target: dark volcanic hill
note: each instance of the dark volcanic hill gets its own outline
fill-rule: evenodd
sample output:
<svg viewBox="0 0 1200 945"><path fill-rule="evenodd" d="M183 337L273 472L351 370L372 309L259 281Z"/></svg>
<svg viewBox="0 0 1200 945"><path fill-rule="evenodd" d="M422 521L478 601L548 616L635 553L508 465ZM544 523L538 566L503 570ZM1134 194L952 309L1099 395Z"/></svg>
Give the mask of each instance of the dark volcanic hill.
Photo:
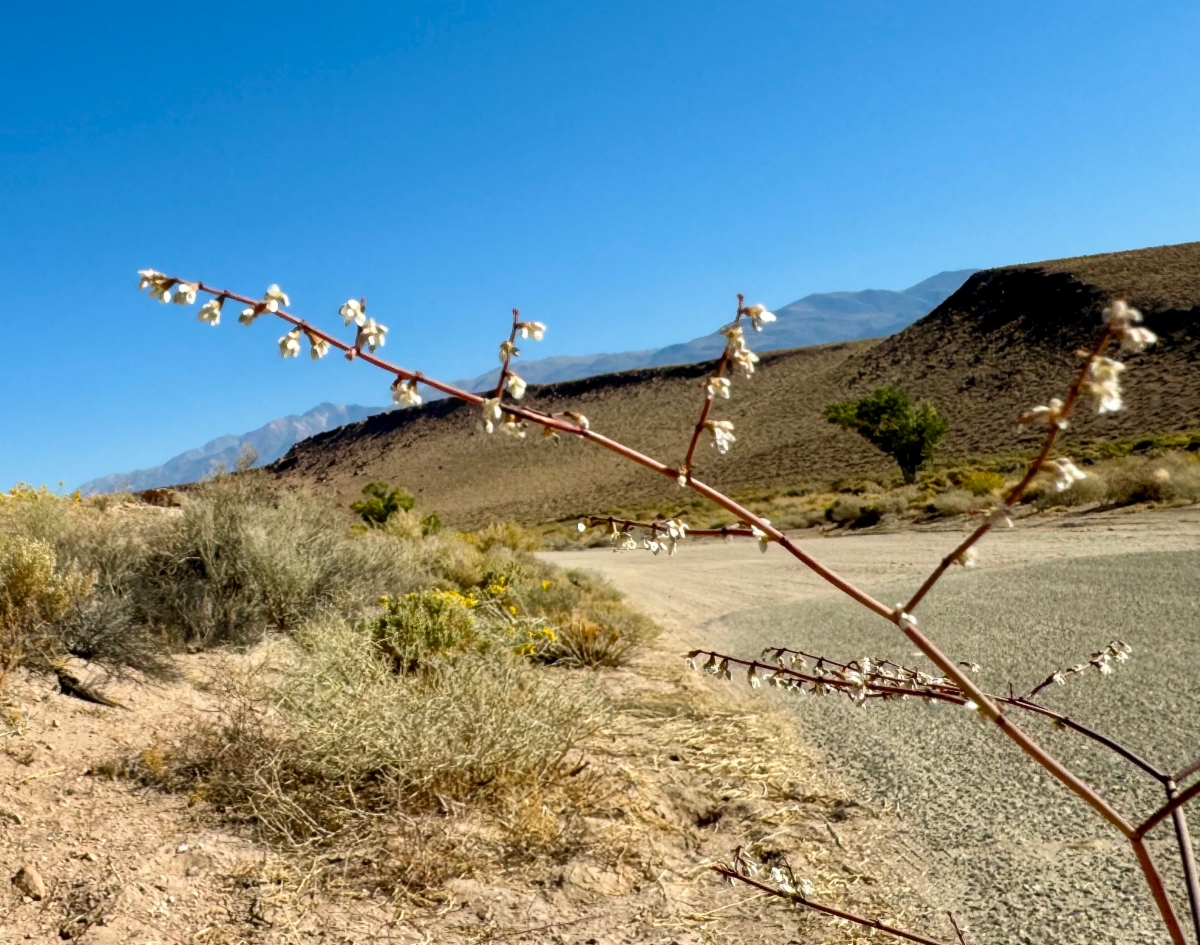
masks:
<svg viewBox="0 0 1200 945"><path fill-rule="evenodd" d="M734 381L733 400L718 402L713 416L735 421L737 444L726 457L705 446L696 465L696 476L726 490L797 484L862 471L888 469L888 462L857 437L827 425L820 414L824 405L887 383L933 401L952 423L943 455L1005 451L1032 438L1018 435L1014 419L1023 409L1064 391L1079 361L1073 351L1097 338L1101 308L1121 295L1145 312L1147 325L1160 335L1160 345L1126 361L1127 410L1101 418L1081 411L1065 443L1073 437L1127 436L1200 427L1200 242L1179 245L1006 267L978 272L929 315L890 338L804 348L767 355L754 379ZM525 442L478 432L475 408L444 401L375 417L304 441L271 467L283 482L303 480L347 503L374 478L404 485L451 524L470 527L493 519L544 520L664 498L678 487L591 444L576 441L544 442L535 433ZM680 461L701 402L701 385L707 364L637 370L529 389L529 401L544 409L582 411L594 428L673 465ZM766 333L754 339L763 350L771 346Z"/></svg>

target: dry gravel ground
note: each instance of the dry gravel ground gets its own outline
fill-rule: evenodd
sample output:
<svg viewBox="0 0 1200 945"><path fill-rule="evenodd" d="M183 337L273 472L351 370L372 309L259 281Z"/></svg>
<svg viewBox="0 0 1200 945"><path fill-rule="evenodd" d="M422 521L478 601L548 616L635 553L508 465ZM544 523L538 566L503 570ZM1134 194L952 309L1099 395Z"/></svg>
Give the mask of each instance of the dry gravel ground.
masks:
<svg viewBox="0 0 1200 945"><path fill-rule="evenodd" d="M0 693L0 866L6 879L31 866L44 881L40 899L0 880L0 941L108 943L113 942L692 942L869 941L862 928L833 926L817 915L793 913L749 889L722 886L706 867L751 840L763 851L786 852L823 899L945 936L945 921L930 910L918 864L926 854L898 832L898 818L854 796L841 776L818 763L815 752L788 734L786 718L743 703L713 681L685 671L661 649L634 668L596 672L591 681L606 690L616 708L611 722L582 747L593 790L576 826L581 840L565 855L497 864L483 860L442 887L407 896L372 886L358 869L352 886L328 860L319 876L304 857L282 857L206 806L110 775L113 760L140 757L146 766L170 750L190 712L212 710L211 678L225 676L243 656L204 652L179 659L186 679L165 686L115 685L108 688L125 706L108 709L63 696L49 678L17 672ZM542 825L535 799L525 821L532 831Z"/></svg>
<svg viewBox="0 0 1200 945"><path fill-rule="evenodd" d="M1046 694L1048 704L1121 739L1162 767L1177 771L1200 750L1200 512L1193 508L1048 516L994 534L982 544L979 570L954 569L920 608L921 625L948 653L984 665L979 677L987 688L1027 687L1120 637L1134 647L1133 659L1108 678L1090 673ZM794 700L788 704L801 738L822 751L829 765L900 816L919 846L934 851L925 865L934 907L951 908L964 917L975 941L1157 941L1166 937L1131 855L1119 837L998 735L959 710L909 703L854 708L843 698ZM690 542L674 559L600 550L546 553L547 561L604 573L638 606L667 626L680 650L702 644L753 655L766 644L787 644L845 659L869 655L922 664L894 628L857 608L776 548L763 557L745 541L709 544ZM802 541L807 550L888 602L905 598L966 528L953 527ZM1135 818L1158 805L1159 789L1129 767L1072 734L1025 722L1038 738ZM1160 865L1171 865L1172 835L1160 828L1151 844ZM767 707L789 698L736 684L747 702Z"/></svg>

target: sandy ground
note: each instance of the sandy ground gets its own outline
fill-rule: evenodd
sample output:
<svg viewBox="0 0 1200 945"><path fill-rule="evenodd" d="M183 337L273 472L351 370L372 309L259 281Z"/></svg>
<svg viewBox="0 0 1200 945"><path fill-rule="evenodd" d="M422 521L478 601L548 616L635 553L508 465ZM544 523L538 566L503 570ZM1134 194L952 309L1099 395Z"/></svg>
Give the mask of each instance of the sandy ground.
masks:
<svg viewBox="0 0 1200 945"><path fill-rule="evenodd" d="M1001 692L1010 680L1022 689L1120 637L1134 646L1134 659L1113 677L1088 676L1046 696L1049 704L1118 737L1170 771L1182 766L1200 750L1200 670L1194 657L1200 646L1200 510L1193 508L1042 517L995 533L981 546L981 567L973 571L954 570L921 607L922 627L950 653L985 665L980 682ZM840 699L808 700L788 706L801 737L822 751L825 762L900 815L920 845L933 851L926 870L936 904L964 915L977 940L1066 941L1157 940L1164 934L1124 843L1000 738L959 714L906 703L856 710ZM751 541L689 544L674 558L599 550L546 553L547 561L603 573L667 628L679 649L703 645L754 655L766 644L791 644L846 659L869 655L921 663L890 626L838 597L834 590L776 548L761 556ZM888 602L904 599L966 529L962 527L802 540L806 550ZM1157 789L1095 749L1044 726L1030 725L1038 737L1133 816L1157 805ZM1172 883L1170 835L1162 831L1153 846ZM773 706L781 697L765 693L745 696Z"/></svg>
<svg viewBox="0 0 1200 945"><path fill-rule="evenodd" d="M117 774L113 763L140 758L145 766L169 752L191 713L213 710L212 678L227 675L244 656L214 652L179 657L184 679L167 685L111 684L106 688L123 706L108 709L64 696L52 678L18 671L0 691L0 866L8 879L36 870L41 890L0 882L0 941L45 942L649 942L868 941L862 928L831 926L823 917L795 913L749 889L722 885L707 867L747 842L763 857L784 853L824 900L942 937L946 922L928 908L920 852L900 833L898 818L856 797L841 776L816 762L814 751L782 732L787 717L744 705L716 681L690 673L659 649L632 668L596 672L590 681L606 690L616 708L608 725L581 747L592 786L575 845L563 856L469 866L443 886L410 894L378 887L360 870L347 880L326 862L322 878L304 856L287 856L256 841L252 832L185 794L168 795Z"/></svg>

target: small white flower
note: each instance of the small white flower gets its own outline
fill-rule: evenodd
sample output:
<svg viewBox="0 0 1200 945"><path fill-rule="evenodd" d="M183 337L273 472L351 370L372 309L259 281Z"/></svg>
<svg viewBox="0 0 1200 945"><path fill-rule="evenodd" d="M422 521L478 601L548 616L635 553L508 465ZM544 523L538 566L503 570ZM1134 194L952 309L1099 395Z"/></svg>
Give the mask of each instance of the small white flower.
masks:
<svg viewBox="0 0 1200 945"><path fill-rule="evenodd" d="M344 326L353 323L360 327L364 325L366 320L365 309L365 300L349 299L339 307L339 314L344 318Z"/></svg>
<svg viewBox="0 0 1200 945"><path fill-rule="evenodd" d="M525 421L511 415L506 414L499 426L501 431L518 439L524 439L526 435L525 426Z"/></svg>
<svg viewBox="0 0 1200 945"><path fill-rule="evenodd" d="M1099 413L1103 414L1119 410L1123 407L1120 383L1120 375L1125 369L1125 365L1110 358L1098 357L1090 363L1086 380L1082 388L1096 399Z"/></svg>
<svg viewBox="0 0 1200 945"><path fill-rule="evenodd" d="M805 878L800 878L798 881L798 890L801 896L805 898L811 898L814 892L814 888L812 882Z"/></svg>
<svg viewBox="0 0 1200 945"><path fill-rule="evenodd" d="M172 288L175 284L174 280L155 270L148 269L139 271L139 291L147 289L149 297L164 303L169 302L172 296Z"/></svg>
<svg viewBox="0 0 1200 945"><path fill-rule="evenodd" d="M422 398L418 390L418 383L416 379L403 379L398 377L392 386L393 398L394 402L403 406L418 406L422 404Z"/></svg>
<svg viewBox="0 0 1200 945"><path fill-rule="evenodd" d="M142 291L161 282L166 281L166 276L162 273L152 269L138 270L139 280L138 291Z"/></svg>
<svg viewBox="0 0 1200 945"><path fill-rule="evenodd" d="M1121 334L1121 350L1130 353L1139 353L1157 342L1157 335L1149 329L1142 327L1130 327Z"/></svg>
<svg viewBox="0 0 1200 945"><path fill-rule="evenodd" d="M536 341L541 341L544 337L546 327L543 323L535 321L529 322L520 322L517 326L517 331L523 339L527 339L531 338Z"/></svg>
<svg viewBox="0 0 1200 945"><path fill-rule="evenodd" d="M313 360L318 360L323 357L329 352L330 348L329 342L323 338L313 333L306 330L304 333L310 344L310 358Z"/></svg>
<svg viewBox="0 0 1200 945"><path fill-rule="evenodd" d="M501 420L503 416L503 411L501 410L499 398L489 398L482 401L480 405L483 416L483 424L484 428L488 434L494 433L495 424Z"/></svg>
<svg viewBox="0 0 1200 945"><path fill-rule="evenodd" d="M587 529L587 525L583 521L577 522L577 531L581 533L585 532Z"/></svg>
<svg viewBox="0 0 1200 945"><path fill-rule="evenodd" d="M1064 404L1062 400L1055 398L1046 405L1036 406L1021 414L1017 421L1020 426L1032 425L1050 427L1057 426L1061 429L1065 429L1067 424L1062 415Z"/></svg>
<svg viewBox="0 0 1200 945"><path fill-rule="evenodd" d="M364 344L373 352L380 346L385 344L385 337L388 330L386 326L376 322L373 318L369 318L359 329L359 347Z"/></svg>
<svg viewBox="0 0 1200 945"><path fill-rule="evenodd" d="M1087 478L1086 474L1081 470L1068 458L1059 458L1061 459L1046 461L1044 468L1056 477L1054 485L1057 492L1062 492L1069 488L1076 482Z"/></svg>
<svg viewBox="0 0 1200 945"><path fill-rule="evenodd" d="M580 413L568 411L562 415L567 418L587 432L590 428L590 424L588 418Z"/></svg>
<svg viewBox="0 0 1200 945"><path fill-rule="evenodd" d="M755 331L761 331L763 324L771 323L776 321L776 315L768 310L761 304L755 304L744 309L744 313L751 321Z"/></svg>
<svg viewBox="0 0 1200 945"><path fill-rule="evenodd" d="M955 558L953 563L968 569L973 568L977 566L978 554L975 547L971 546L965 550Z"/></svg>
<svg viewBox="0 0 1200 945"><path fill-rule="evenodd" d="M1066 680L1062 672L1055 672L1051 678L1054 684L1062 686L1066 684Z"/></svg>
<svg viewBox="0 0 1200 945"><path fill-rule="evenodd" d="M681 488L687 488L688 484L688 472L681 470L678 474L676 478L677 485Z"/></svg>
<svg viewBox="0 0 1200 945"><path fill-rule="evenodd" d="M911 615L902 610L902 604L896 604L894 609L898 612L897 625L903 630L915 631L918 627L916 619Z"/></svg>
<svg viewBox="0 0 1200 945"><path fill-rule="evenodd" d="M728 378L720 377L714 377L709 379L706 386L707 392L709 398L722 397L729 400L730 394L731 382Z"/></svg>
<svg viewBox="0 0 1200 945"><path fill-rule="evenodd" d="M297 327L279 339L279 346L281 357L285 358L298 356L300 349L300 342L301 330Z"/></svg>
<svg viewBox="0 0 1200 945"><path fill-rule="evenodd" d="M1133 325L1143 322L1141 311L1129 306L1122 298L1114 301L1103 310L1102 317L1104 322L1111 330L1119 332L1124 331Z"/></svg>
<svg viewBox="0 0 1200 945"><path fill-rule="evenodd" d="M736 440L733 431L734 427L731 421L719 420L707 420L704 425L714 438L712 444L721 455L726 454Z"/></svg>
<svg viewBox="0 0 1200 945"><path fill-rule="evenodd" d="M257 307L246 307L239 315L238 319L241 324L248 326L252 325L261 312Z"/></svg>
<svg viewBox="0 0 1200 945"><path fill-rule="evenodd" d="M749 377L754 374L755 366L759 361L759 357L745 345L744 332L740 325L733 324L720 329L720 333L727 337L726 355L729 360L743 372L744 376Z"/></svg>
<svg viewBox="0 0 1200 945"><path fill-rule="evenodd" d="M506 340L502 342L499 348L499 359L503 364L513 357L519 356L520 352L514 342Z"/></svg>
<svg viewBox="0 0 1200 945"><path fill-rule="evenodd" d="M506 382L506 387L513 398L519 400L524 396L527 386L526 381L514 373L510 373L507 377Z"/></svg>
<svg viewBox="0 0 1200 945"><path fill-rule="evenodd" d="M964 702L963 706L967 711L978 713L980 712L980 706L974 701L969 699Z"/></svg>
<svg viewBox="0 0 1200 945"><path fill-rule="evenodd" d="M277 284L272 284L267 289L263 297L264 309L272 313L277 313L281 304L286 307L290 305L290 301L288 295L282 291Z"/></svg>
<svg viewBox="0 0 1200 945"><path fill-rule="evenodd" d="M173 301L177 304L192 304L196 301L197 293L197 286L184 282L180 282L175 287Z"/></svg>
<svg viewBox="0 0 1200 945"><path fill-rule="evenodd" d="M751 528L751 534L757 539L760 552L765 554L772 540L768 533L752 523ZM771 520L764 518L760 520L765 524L769 525Z"/></svg>
<svg viewBox="0 0 1200 945"><path fill-rule="evenodd" d="M198 311L198 320L216 326L219 324L224 301L224 297L214 298L204 303Z"/></svg>

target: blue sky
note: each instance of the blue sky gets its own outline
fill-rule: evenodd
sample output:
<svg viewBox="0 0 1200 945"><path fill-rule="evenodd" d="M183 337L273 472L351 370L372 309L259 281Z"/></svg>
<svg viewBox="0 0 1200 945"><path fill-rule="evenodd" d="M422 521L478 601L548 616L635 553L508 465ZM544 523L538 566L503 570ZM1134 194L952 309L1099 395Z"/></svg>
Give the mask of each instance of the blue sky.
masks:
<svg viewBox="0 0 1200 945"><path fill-rule="evenodd" d="M1200 239L1200 4L1189 2L969 3L641 2L290 4L5 4L0 51L0 487L19 480L74 484L99 474L151 465L223 433L243 431L322 402L386 403L386 377L338 359L280 361L275 324L200 326L192 309L154 304L136 293L136 269L152 267L256 295L275 281L291 294L295 312L333 326L343 299L366 294L372 314L390 326L387 357L450 379L489 368L511 306L551 326L538 356L660 346L706 333L728 317L735 292L778 306L817 290L905 287L936 272Z"/></svg>

